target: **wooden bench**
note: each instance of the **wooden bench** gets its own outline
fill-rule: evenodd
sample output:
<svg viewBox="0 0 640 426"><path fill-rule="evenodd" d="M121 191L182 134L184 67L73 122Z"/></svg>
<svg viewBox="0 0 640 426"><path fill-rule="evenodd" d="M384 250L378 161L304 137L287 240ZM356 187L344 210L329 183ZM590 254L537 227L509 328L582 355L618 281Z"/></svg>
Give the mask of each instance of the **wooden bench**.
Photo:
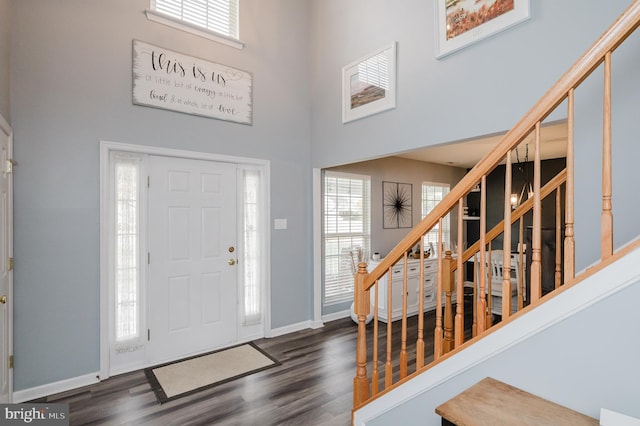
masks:
<svg viewBox="0 0 640 426"><path fill-rule="evenodd" d="M491 378L486 378L435 409L436 413L441 416L443 425L470 426L526 425L549 425L560 426L599 425L598 420L592 418L509 385Z"/></svg>

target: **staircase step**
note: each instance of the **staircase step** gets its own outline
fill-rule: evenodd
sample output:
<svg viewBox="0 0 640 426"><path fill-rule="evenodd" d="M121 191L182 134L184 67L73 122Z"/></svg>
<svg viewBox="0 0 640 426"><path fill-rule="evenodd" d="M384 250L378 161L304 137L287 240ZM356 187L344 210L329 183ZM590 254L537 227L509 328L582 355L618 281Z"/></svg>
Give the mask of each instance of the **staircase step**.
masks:
<svg viewBox="0 0 640 426"><path fill-rule="evenodd" d="M443 418L443 424L453 424L457 426L483 426L512 425L549 425L560 426L599 425L598 420L539 397L492 378L486 378L436 408L436 413Z"/></svg>

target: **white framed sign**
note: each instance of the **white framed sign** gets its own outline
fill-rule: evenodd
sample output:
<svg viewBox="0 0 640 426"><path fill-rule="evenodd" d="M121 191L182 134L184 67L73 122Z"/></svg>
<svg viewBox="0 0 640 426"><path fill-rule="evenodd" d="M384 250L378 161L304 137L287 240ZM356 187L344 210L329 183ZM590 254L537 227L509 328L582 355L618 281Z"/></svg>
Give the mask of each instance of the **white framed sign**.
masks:
<svg viewBox="0 0 640 426"><path fill-rule="evenodd" d="M189 56L133 39L133 79L132 96L134 104L154 107L244 124L252 125L252 77L251 73L228 66Z"/></svg>

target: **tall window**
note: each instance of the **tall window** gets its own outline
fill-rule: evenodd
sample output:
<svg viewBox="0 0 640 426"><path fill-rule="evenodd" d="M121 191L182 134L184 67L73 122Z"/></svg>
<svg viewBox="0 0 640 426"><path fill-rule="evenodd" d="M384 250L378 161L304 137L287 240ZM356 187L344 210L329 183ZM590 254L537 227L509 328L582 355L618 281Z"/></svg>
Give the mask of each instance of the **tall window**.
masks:
<svg viewBox="0 0 640 426"><path fill-rule="evenodd" d="M135 155L129 155L125 153L112 153L113 175L113 212L115 236L114 245L114 257L115 325L115 337L116 351L131 351L140 345L141 329L141 311L140 296L141 292L140 247L140 180L141 158Z"/></svg>
<svg viewBox="0 0 640 426"><path fill-rule="evenodd" d="M261 201L259 197L260 193L261 175L259 170L245 169L243 173L244 181L243 185L244 213L244 250L243 273L244 277L243 324L248 325L256 324L261 322L261 262L261 241L260 237L263 232L261 228L260 213Z"/></svg>
<svg viewBox="0 0 640 426"><path fill-rule="evenodd" d="M441 183L423 182L422 187L422 217L424 218L449 192L450 188L450 184ZM451 238L450 225L450 214L448 214L443 218L442 225L442 241L446 247L449 247ZM438 235L439 229L439 223L424 236L424 244L428 247L430 242L437 248Z"/></svg>
<svg viewBox="0 0 640 426"><path fill-rule="evenodd" d="M353 295L354 278L349 253L359 248L369 253L370 245L370 178L366 176L332 172L326 171L324 177L324 271L324 286L323 299L325 305L351 300Z"/></svg>
<svg viewBox="0 0 640 426"><path fill-rule="evenodd" d="M151 0L151 8L152 10L189 24L215 32L234 39L239 39L238 23L239 19L238 6L239 0Z"/></svg>

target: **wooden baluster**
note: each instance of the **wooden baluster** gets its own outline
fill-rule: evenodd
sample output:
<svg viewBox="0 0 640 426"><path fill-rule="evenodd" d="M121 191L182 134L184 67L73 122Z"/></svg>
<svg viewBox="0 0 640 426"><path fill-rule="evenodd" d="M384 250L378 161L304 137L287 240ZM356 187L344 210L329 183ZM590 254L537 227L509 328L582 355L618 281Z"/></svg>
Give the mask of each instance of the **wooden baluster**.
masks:
<svg viewBox="0 0 640 426"><path fill-rule="evenodd" d="M478 332L477 316L478 308L477 296L476 292L477 288L477 275L476 271L478 271L478 259L477 255L474 255L473 270L474 271L473 278L472 304L472 337L476 337Z"/></svg>
<svg viewBox="0 0 640 426"><path fill-rule="evenodd" d="M374 304L373 327L373 345L372 368L372 395L375 396L379 391L379 380L378 357L378 344L379 334L378 311L379 281L376 279L374 287Z"/></svg>
<svg viewBox="0 0 640 426"><path fill-rule="evenodd" d="M488 252L487 263L489 266L487 276L488 274L487 281L487 303L488 307L487 314L487 321L488 327L491 327L493 323L492 302L492 281L493 269L491 257L492 253L492 245L491 240L488 245Z"/></svg>
<svg viewBox="0 0 640 426"><path fill-rule="evenodd" d="M604 261L611 256L613 252L613 232L612 195L612 157L611 134L611 52L607 52L605 56L604 67L604 96L603 143L602 168L602 203L601 226L601 257Z"/></svg>
<svg viewBox="0 0 640 426"><path fill-rule="evenodd" d="M393 382L392 377L393 372L392 365L392 316L393 312L392 295L393 280L392 267L390 267L387 272L388 280L387 310L387 335L386 352L385 375L385 389L391 386Z"/></svg>
<svg viewBox="0 0 640 426"><path fill-rule="evenodd" d="M556 191L556 237L555 270L555 289L559 288L561 284L561 253L562 249L561 244L561 232L562 228L561 219L561 191L559 186Z"/></svg>
<svg viewBox="0 0 640 426"><path fill-rule="evenodd" d="M407 303L408 289L407 284L408 262L408 253L405 251L404 256L403 289L401 329L401 339L400 362L400 379L406 378L407 372L407 353L406 349L407 347L406 343L407 333Z"/></svg>
<svg viewBox="0 0 640 426"><path fill-rule="evenodd" d="M436 302L436 321L434 333L434 360L438 360L443 353L443 337L442 314L442 298L444 274L443 264L442 237L442 219L440 219L438 223L437 254L437 279L435 296Z"/></svg>
<svg viewBox="0 0 640 426"><path fill-rule="evenodd" d="M524 269L524 217L521 217L519 221L519 233L518 262L518 310L521 311L524 307L524 297L526 290L525 284Z"/></svg>
<svg viewBox="0 0 640 426"><path fill-rule="evenodd" d="M463 206L464 201L462 197L458 204L458 224L457 255L456 261L457 265L457 270L456 303L455 332L454 336L455 340L455 347L461 346L464 342L464 272L462 267L463 239L463 219L462 217L464 205Z"/></svg>
<svg viewBox="0 0 640 426"><path fill-rule="evenodd" d="M535 128L535 146L534 169L534 185L533 218L532 245L531 251L532 255L531 270L531 281L530 285L531 301L533 303L537 302L541 296L541 208L540 185L541 178L540 153L540 122L537 122Z"/></svg>
<svg viewBox="0 0 640 426"><path fill-rule="evenodd" d="M452 256L452 252L448 250L445 255L445 257L442 262L442 270L441 268L443 278L442 283L445 294L444 323L443 353L447 353L453 349L453 319L452 296L454 281L453 273L451 271L452 264L453 260Z"/></svg>
<svg viewBox="0 0 640 426"><path fill-rule="evenodd" d="M570 89L568 93L568 124L567 147L566 168L567 172L565 198L565 229L564 252L564 282L566 283L572 280L575 276L575 251L574 228L574 89Z"/></svg>
<svg viewBox="0 0 640 426"><path fill-rule="evenodd" d="M482 177L481 186L480 211L480 248L479 271L479 294L478 307L476 315L478 318L478 332L483 333L487 327L487 306L486 291L485 293L487 283L486 276L487 272L486 265L486 254L485 250L486 244L486 175ZM474 275L478 276L478 269L474 269Z"/></svg>
<svg viewBox="0 0 640 426"><path fill-rule="evenodd" d="M424 241L424 234L421 239L420 248L420 269L419 276L420 282L419 286L418 317L418 328L416 346L416 371L424 365L424 322L424 254L425 250Z"/></svg>
<svg viewBox="0 0 640 426"><path fill-rule="evenodd" d="M367 267L366 263L362 262L358 264L358 270L355 277L354 306L354 310L358 320L358 329L356 355L356 361L357 367L353 387L353 403L354 407L366 401L370 396L370 383L367 374L367 357L366 334L366 318L370 311L370 302L369 291L364 291L364 283L368 276Z"/></svg>
<svg viewBox="0 0 640 426"><path fill-rule="evenodd" d="M511 283L511 206L510 200L512 184L512 171L511 150L506 155L505 182L504 213L503 249L503 264L502 303L502 319L505 320L511 315L511 300L512 296Z"/></svg>

